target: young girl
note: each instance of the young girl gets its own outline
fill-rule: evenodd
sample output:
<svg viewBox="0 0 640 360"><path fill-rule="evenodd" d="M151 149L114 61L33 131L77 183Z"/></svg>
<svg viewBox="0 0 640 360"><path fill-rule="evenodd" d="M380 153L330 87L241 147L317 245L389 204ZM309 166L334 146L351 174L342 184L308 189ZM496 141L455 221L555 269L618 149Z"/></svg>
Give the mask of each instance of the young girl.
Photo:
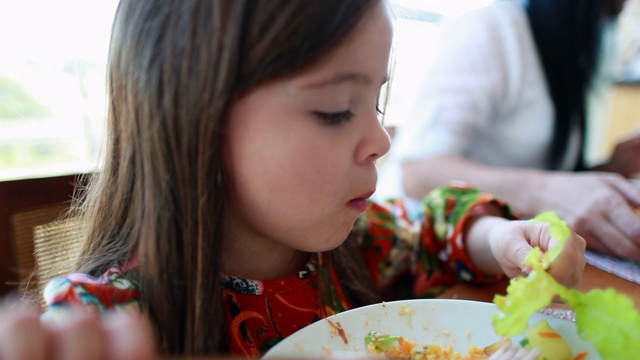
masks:
<svg viewBox="0 0 640 360"><path fill-rule="evenodd" d="M388 151L389 139L378 118L379 89L386 82L392 34L389 10L382 0L259 0L145 0L121 0L114 24L109 63L109 139L104 167L94 176L77 214L86 238L76 274L50 282L44 294L49 307L42 323L32 310L6 311L0 317L0 355L50 356L57 351L64 358L104 355L138 358L152 354L156 345L162 353L181 354L227 353L258 356L285 337L316 320L347 309L389 299L434 295L457 280L481 283L504 276L517 276L525 270L520 262L534 245L546 249L553 245L546 224L506 220L515 217L504 203L469 186L453 186L436 190L424 200L424 215L415 221L407 218L400 203L374 204L367 201L377 187L375 161ZM584 265L584 240L573 234L551 271L565 284L578 285ZM151 325L127 314L141 310ZM104 313L99 318L87 312Z"/></svg>

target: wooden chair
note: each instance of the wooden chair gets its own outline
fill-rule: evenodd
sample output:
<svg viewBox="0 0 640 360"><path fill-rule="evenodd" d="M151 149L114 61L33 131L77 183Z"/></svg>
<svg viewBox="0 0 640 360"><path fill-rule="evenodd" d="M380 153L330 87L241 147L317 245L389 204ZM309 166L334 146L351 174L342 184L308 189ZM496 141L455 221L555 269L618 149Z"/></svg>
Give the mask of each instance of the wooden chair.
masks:
<svg viewBox="0 0 640 360"><path fill-rule="evenodd" d="M36 226L52 222L60 217L70 206L76 183L80 175L75 174L46 178L8 181L0 181L0 296L19 289L21 286L26 287L32 282L34 287L37 282L33 279L35 267L33 230Z"/></svg>
<svg viewBox="0 0 640 360"><path fill-rule="evenodd" d="M80 230L81 222L76 219L64 219L35 227L34 234L35 276L36 280L31 283L35 285L31 289L39 300L44 309L44 305L42 294L44 288L48 281L55 277L64 276L71 272L79 257L82 245Z"/></svg>
<svg viewBox="0 0 640 360"><path fill-rule="evenodd" d="M18 285L21 291L33 289L37 287L38 279L36 271L36 263L34 255L35 248L34 239L34 230L38 225L50 223L63 216L70 206L66 203L54 204L45 205L17 211L10 216L11 235L12 234L11 240L14 253L15 266L14 271L18 277Z"/></svg>

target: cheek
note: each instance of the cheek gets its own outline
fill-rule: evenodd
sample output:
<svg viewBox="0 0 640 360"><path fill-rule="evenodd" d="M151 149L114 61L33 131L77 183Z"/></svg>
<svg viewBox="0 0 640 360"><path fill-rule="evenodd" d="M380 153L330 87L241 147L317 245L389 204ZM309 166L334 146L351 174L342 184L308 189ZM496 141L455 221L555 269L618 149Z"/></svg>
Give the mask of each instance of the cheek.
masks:
<svg viewBox="0 0 640 360"><path fill-rule="evenodd" d="M233 164L235 180L232 201L243 209L248 209L245 213L248 223L270 237L291 245L293 247L307 251L323 251L336 246L346 237L353 223L352 215L346 216L343 212L346 191L344 166L335 163L332 158L314 156L308 147L304 150L296 151L270 151L266 154L246 156ZM249 162L254 166L246 166Z"/></svg>
<svg viewBox="0 0 640 360"><path fill-rule="evenodd" d="M329 195L336 196L340 191L340 184L344 183L343 163L333 155L332 149L328 149L322 146L315 146L308 142L304 144L297 144L289 148L276 148L267 159L262 159L260 176L269 183L270 190L274 193L280 193L281 197L290 199L292 206L298 197L301 203L309 204L309 202L319 203L330 199Z"/></svg>
<svg viewBox="0 0 640 360"><path fill-rule="evenodd" d="M233 186L239 191L260 192L264 197L287 196L300 196L306 193L311 193L313 189L319 190L329 185L336 176L337 163L321 148L315 147L307 142L306 144L296 139L290 139L283 138L267 141L259 137L251 139L236 139L228 150L227 163Z"/></svg>

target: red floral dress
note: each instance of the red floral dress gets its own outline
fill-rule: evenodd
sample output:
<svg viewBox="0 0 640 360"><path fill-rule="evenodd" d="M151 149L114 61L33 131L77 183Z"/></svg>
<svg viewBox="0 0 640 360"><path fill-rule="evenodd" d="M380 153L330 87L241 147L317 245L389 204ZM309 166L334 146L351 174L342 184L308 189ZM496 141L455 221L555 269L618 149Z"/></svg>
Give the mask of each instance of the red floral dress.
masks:
<svg viewBox="0 0 640 360"><path fill-rule="evenodd" d="M350 235L358 246L382 297L386 300L394 300L400 293L415 297L435 297L458 281L484 283L499 280L499 276L487 277L477 271L465 250L463 231L471 209L483 211L485 205L495 204L505 218L517 218L506 204L474 188L463 186L451 186L437 189L424 199L422 214L411 220L402 202L396 199L385 203L370 203L368 208L357 220ZM310 254L310 259L303 269L288 277L276 280L259 280L243 279L222 274L224 289L223 294L232 352L236 355L259 356L285 337L321 318L352 308L347 301L333 268L325 264L326 253ZM143 298L136 288L136 265L124 267L115 267L98 279L84 274L73 274L68 277L54 279L47 286L44 293L48 308L43 317L54 316L71 303L83 304L98 312L114 308L133 308L139 311ZM411 278L410 289L401 289L407 278ZM321 282L327 285L321 295L317 285Z"/></svg>

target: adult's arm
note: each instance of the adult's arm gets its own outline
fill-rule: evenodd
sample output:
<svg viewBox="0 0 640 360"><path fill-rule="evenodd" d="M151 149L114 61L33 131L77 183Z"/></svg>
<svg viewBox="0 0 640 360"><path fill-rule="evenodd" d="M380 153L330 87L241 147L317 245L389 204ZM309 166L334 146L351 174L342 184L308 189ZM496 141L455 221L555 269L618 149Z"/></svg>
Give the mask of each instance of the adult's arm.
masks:
<svg viewBox="0 0 640 360"><path fill-rule="evenodd" d="M420 198L436 187L456 180L465 181L508 202L514 210L526 217L531 217L543 211L553 210L573 227L575 231L586 239L588 247L627 259L640 260L640 218L635 208L640 208L640 187L618 174L599 172L557 172L527 169L505 168L482 165L451 155L437 156L406 161L402 165L402 184L407 195Z"/></svg>

